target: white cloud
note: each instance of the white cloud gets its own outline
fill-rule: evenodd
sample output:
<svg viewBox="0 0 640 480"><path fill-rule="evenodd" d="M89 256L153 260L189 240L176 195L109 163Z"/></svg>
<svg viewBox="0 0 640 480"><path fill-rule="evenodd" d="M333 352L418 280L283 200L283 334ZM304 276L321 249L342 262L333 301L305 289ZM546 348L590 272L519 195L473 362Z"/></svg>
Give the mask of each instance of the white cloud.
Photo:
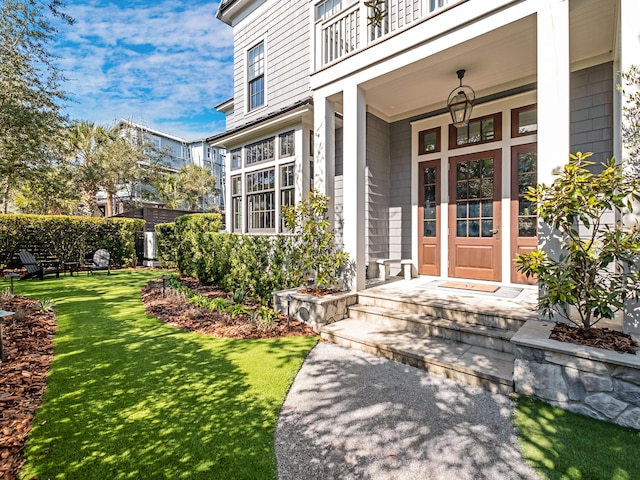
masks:
<svg viewBox="0 0 640 480"><path fill-rule="evenodd" d="M224 117L214 111L212 106L232 96L232 82L233 42L232 29L215 18L218 3L210 2L186 4L172 0L142 5L132 2L125 5L108 4L106 0L82 4L68 3L67 12L76 20L75 25L63 29L64 38L57 44L55 52L60 58L60 65L69 80L64 86L76 103L71 103L68 109L71 117L90 120L106 124L123 117L145 122L153 128L189 139L209 136L224 130Z"/></svg>

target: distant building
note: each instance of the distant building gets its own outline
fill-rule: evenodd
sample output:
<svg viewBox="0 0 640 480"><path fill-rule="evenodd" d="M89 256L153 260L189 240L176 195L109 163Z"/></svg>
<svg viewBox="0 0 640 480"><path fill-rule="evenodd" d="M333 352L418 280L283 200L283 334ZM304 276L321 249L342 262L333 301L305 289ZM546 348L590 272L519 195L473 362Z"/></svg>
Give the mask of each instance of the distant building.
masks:
<svg viewBox="0 0 640 480"><path fill-rule="evenodd" d="M217 193L211 199L209 206L217 208L224 212L225 157L227 152L223 149L212 147L206 143L204 139L192 141L156 130L145 125L122 119L117 122L120 127L134 129L144 135L147 140L152 143L157 150L163 152L161 161L166 164L168 171L177 172L186 165L193 164L207 168L216 178ZM118 194L114 203L114 214L122 213L134 206L162 206L158 201L145 199L144 190L148 190L149 186L137 186L134 191L123 187ZM97 197L98 203L102 208L106 203L106 192L99 192Z"/></svg>

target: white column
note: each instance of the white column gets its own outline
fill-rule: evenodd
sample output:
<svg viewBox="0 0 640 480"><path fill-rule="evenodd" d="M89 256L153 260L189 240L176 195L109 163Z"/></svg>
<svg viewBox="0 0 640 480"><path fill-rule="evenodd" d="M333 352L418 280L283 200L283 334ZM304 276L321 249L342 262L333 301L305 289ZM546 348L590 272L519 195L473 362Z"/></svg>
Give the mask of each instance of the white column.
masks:
<svg viewBox="0 0 640 480"><path fill-rule="evenodd" d="M538 11L537 22L537 72L538 148L538 182L550 184L553 179L553 171L567 162L570 148L570 108L569 85L570 75L569 42L569 0L542 0Z"/></svg>
<svg viewBox="0 0 640 480"><path fill-rule="evenodd" d="M631 66L640 64L640 29L636 20L640 17L640 3L636 0L620 0L620 23L618 65L621 72L627 72ZM640 336L640 303L636 300L632 299L627 301L623 323L623 332ZM622 110L620 102L616 107L616 117L615 125L620 127L614 130L617 134L613 138L619 139L621 131L619 128L626 123ZM629 150L620 143L613 148L621 153L621 159L625 161L629 160L630 154ZM640 212L634 210L633 214L625 216L627 221L640 219ZM640 269L640 264L635 267ZM621 104L625 101L623 97Z"/></svg>
<svg viewBox="0 0 640 480"><path fill-rule="evenodd" d="M537 153L538 157L538 182L548 184L553 182L553 171L567 163L570 147L570 98L569 93L570 71L569 44L569 0L541 0L537 16L537 87L538 135ZM552 257L557 257L561 251L560 237L557 232L541 221L539 221L538 245Z"/></svg>
<svg viewBox="0 0 640 480"><path fill-rule="evenodd" d="M345 186L344 191L344 242L345 250L349 253L351 261L355 263L355 277L352 284L352 290L359 291L365 289L365 168L366 146L366 102L365 93L355 84L344 90L343 108L344 118L343 124L344 140L343 151L344 165L343 169Z"/></svg>
<svg viewBox="0 0 640 480"><path fill-rule="evenodd" d="M334 191L335 175L335 111L333 102L326 98L316 96L314 99L314 188L320 193L330 197L329 206L329 218L333 228L335 215Z"/></svg>

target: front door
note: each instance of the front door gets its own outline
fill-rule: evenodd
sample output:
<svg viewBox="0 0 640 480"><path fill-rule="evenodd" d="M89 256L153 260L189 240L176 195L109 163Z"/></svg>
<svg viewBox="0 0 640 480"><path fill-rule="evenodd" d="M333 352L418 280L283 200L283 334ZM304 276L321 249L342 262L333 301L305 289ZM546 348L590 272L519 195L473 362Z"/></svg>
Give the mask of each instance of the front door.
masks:
<svg viewBox="0 0 640 480"><path fill-rule="evenodd" d="M501 281L501 149L449 158L449 277L497 281Z"/></svg>

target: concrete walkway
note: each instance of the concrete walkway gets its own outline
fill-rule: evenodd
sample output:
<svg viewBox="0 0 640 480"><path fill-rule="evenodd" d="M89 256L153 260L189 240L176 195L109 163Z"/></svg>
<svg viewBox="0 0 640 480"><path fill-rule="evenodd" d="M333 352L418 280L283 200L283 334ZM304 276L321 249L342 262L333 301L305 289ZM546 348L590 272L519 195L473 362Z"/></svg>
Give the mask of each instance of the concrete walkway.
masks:
<svg viewBox="0 0 640 480"><path fill-rule="evenodd" d="M521 456L511 419L513 411L511 401L503 395L489 393L479 388L460 384L411 367L331 344L320 343L311 352L296 378L283 406L276 431L276 450L280 480L373 479L423 480L534 479L538 478Z"/></svg>

